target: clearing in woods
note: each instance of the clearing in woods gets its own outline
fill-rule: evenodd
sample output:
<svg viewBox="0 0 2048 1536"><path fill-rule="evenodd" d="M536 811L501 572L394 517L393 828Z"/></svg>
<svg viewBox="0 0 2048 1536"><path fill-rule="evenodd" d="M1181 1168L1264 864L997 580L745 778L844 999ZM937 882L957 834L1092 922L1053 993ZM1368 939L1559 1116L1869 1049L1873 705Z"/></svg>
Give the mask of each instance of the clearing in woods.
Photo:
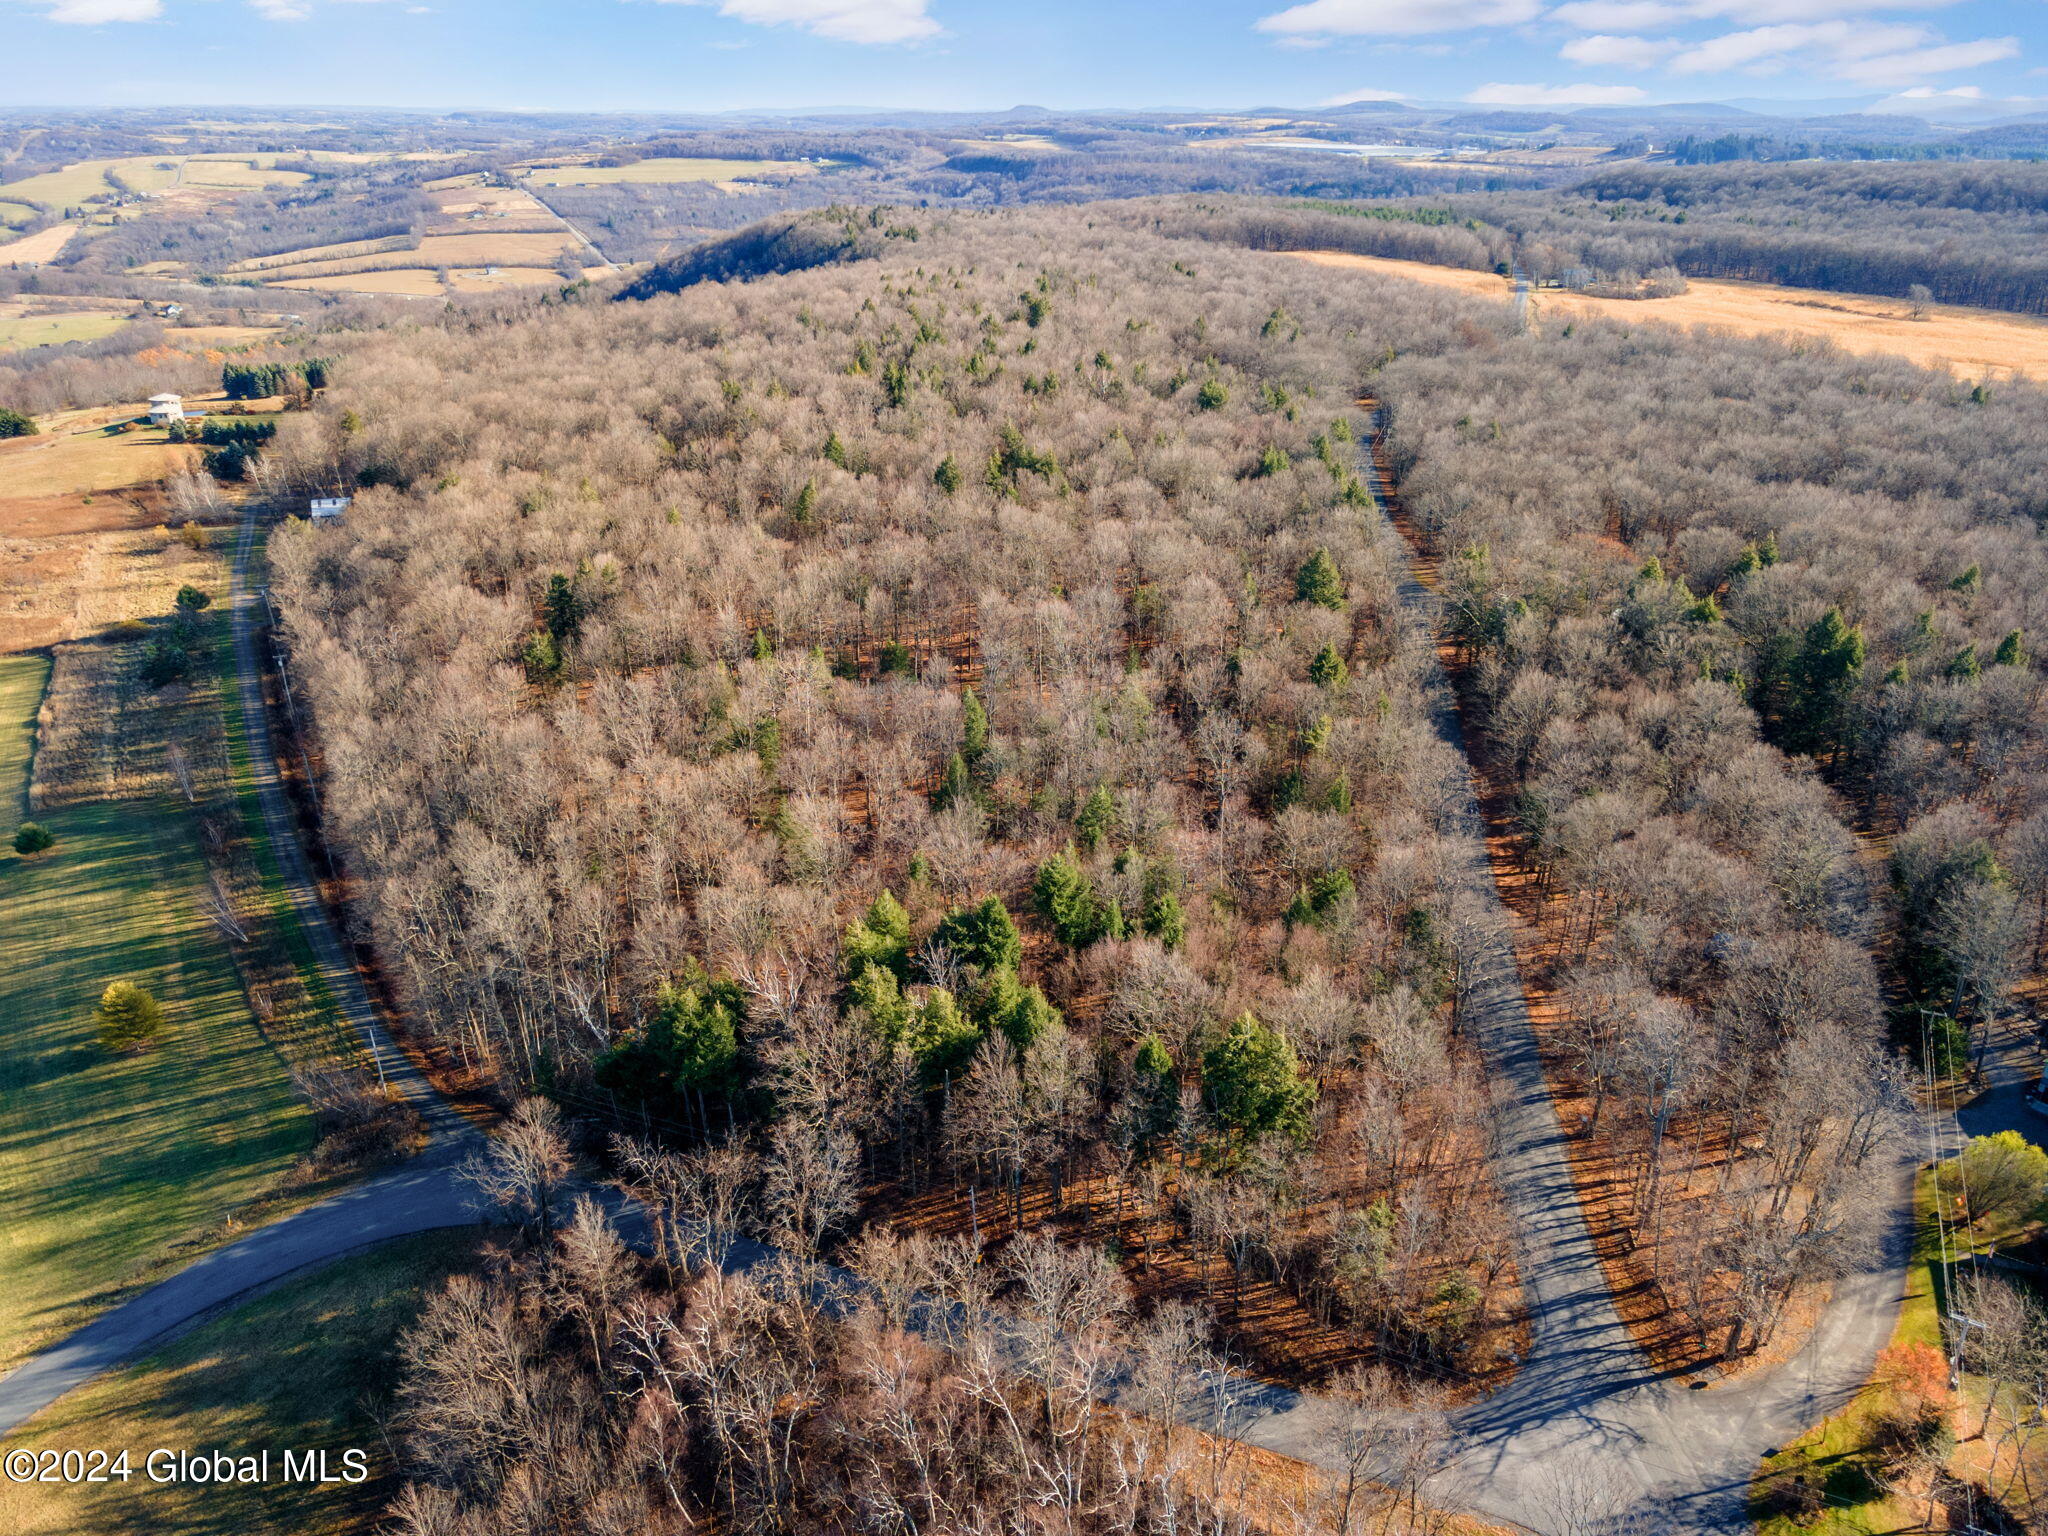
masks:
<svg viewBox="0 0 2048 1536"><path fill-rule="evenodd" d="M13 1447L66 1449L175 1447L272 1448L272 1482L254 1485L150 1485L139 1465L132 1481L90 1485L0 1484L0 1527L23 1536L70 1536L148 1530L176 1531L182 1536L235 1536L257 1530L321 1536L364 1531L397 1490L380 1422L396 1386L396 1337L448 1276L474 1267L482 1239L474 1230L456 1229L403 1239L298 1277L186 1333L147 1358L64 1397L9 1437ZM356 1446L366 1452L372 1477L354 1486L283 1481L281 1448L329 1447L330 1472L341 1474L341 1450Z"/></svg>
<svg viewBox="0 0 2048 1536"><path fill-rule="evenodd" d="M209 883L197 816L178 793L167 742L176 737L197 757L219 719L218 681L206 675L152 694L138 679L145 641L137 637L60 646L55 665L37 655L0 656L0 719L9 745L0 759L0 806L8 807L0 855L0 1153L0 1372L51 1337L69 1332L187 1245L217 1237L234 1212L269 1190L311 1143L311 1118L295 1096L284 1060L255 1024L224 936L207 914ZM102 557L101 579L155 590L155 613L166 613L181 580L225 592L220 561L161 538ZM151 1049L111 1056L98 1047L93 1014L100 992L115 979L138 982L163 1004L166 1026ZM24 859L11 846L28 776L20 737L47 697L51 721L34 761L32 813L57 839L48 853ZM224 645L225 618L213 616L214 645Z"/></svg>
<svg viewBox="0 0 2048 1536"><path fill-rule="evenodd" d="M1747 335L1782 335L1831 341L1848 351L1897 356L1924 366L1943 368L1969 379L2018 373L2048 379L2048 318L1948 305L1930 305L1926 319L1912 319L1905 300L1726 280L1690 279L1688 292L1667 298L1640 300L1604 299L1552 289L1537 290L1529 302L1534 323L1592 315L1628 322L1651 321L1688 326L1708 326ZM1507 282L1493 273L1335 251L1302 251L1283 254L1322 265L1386 273L1503 301L1512 298Z"/></svg>

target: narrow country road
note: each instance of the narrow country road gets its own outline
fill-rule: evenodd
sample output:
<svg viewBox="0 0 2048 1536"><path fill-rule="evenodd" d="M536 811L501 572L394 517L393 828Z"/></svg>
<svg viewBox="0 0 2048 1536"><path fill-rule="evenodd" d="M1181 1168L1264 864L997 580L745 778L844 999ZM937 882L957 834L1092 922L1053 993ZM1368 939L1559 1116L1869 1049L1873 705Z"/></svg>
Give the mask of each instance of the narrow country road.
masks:
<svg viewBox="0 0 2048 1536"><path fill-rule="evenodd" d="M253 512L242 523L232 569L230 609L237 687L265 834L271 843L289 901L313 952L322 980L340 1012L360 1038L369 1061L397 1094L423 1116L429 1129L428 1147L414 1160L219 1248L0 1377L0 1433L4 1433L93 1376L139 1356L156 1339L255 1288L379 1241L474 1220L454 1168L482 1138L439 1095L385 1031L340 938L333 928L295 833L295 813L277 772L263 690L260 642L261 605L248 577L257 528Z"/></svg>
<svg viewBox="0 0 2048 1536"><path fill-rule="evenodd" d="M258 523L253 509L241 523L231 574L230 605L237 693L265 834L274 853L290 907L313 952L321 980L343 1017L362 1042L371 1067L396 1095L424 1116L434 1142L465 1139L475 1134L447 1104L387 1033L331 920L296 832L296 813L277 769L269 716L265 705L260 636L264 604L249 579Z"/></svg>

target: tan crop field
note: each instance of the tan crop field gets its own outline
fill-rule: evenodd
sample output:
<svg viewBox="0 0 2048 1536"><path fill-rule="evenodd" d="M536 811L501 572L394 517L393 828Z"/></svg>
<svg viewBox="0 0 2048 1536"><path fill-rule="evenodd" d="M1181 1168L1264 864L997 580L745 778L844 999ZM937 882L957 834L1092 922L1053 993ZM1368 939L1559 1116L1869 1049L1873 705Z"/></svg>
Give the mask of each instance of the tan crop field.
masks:
<svg viewBox="0 0 2048 1536"><path fill-rule="evenodd" d="M50 262L60 255L78 229L78 225L66 223L51 226L37 233L0 245L0 264Z"/></svg>
<svg viewBox="0 0 2048 1536"><path fill-rule="evenodd" d="M38 210L26 204L4 200L0 200L0 225L11 228L20 226L36 216Z"/></svg>
<svg viewBox="0 0 2048 1536"><path fill-rule="evenodd" d="M430 235L423 239L416 256L427 266L537 265L551 262L574 243L566 232L524 233L480 231L473 233Z"/></svg>
<svg viewBox="0 0 2048 1536"><path fill-rule="evenodd" d="M434 270L412 268L367 272L349 275L314 277L275 281L268 286L290 289L388 294L407 296L441 296L443 289Z"/></svg>
<svg viewBox="0 0 2048 1536"><path fill-rule="evenodd" d="M235 263L225 269L227 273L235 275L269 272L330 260L340 260L410 248L405 235L377 239L349 241L303 248L249 259Z"/></svg>
<svg viewBox="0 0 2048 1536"><path fill-rule="evenodd" d="M766 176L791 176L813 174L831 166L795 161L655 157L620 166L568 165L532 168L524 173L539 185L598 185L622 183L712 182Z"/></svg>
<svg viewBox="0 0 2048 1536"><path fill-rule="evenodd" d="M1911 319L1905 300L1733 281L1694 279L1685 294L1650 300L1601 299L1552 289L1538 290L1529 301L1534 324L1592 314L1626 322L1647 321L1691 327L1710 327L1748 335L1774 334L1831 341L1848 351L1895 356L1970 378L2016 374L2048 379L2048 319L1958 306L1932 305L1925 319ZM1386 273L1505 302L1512 296L1505 280L1491 273L1331 251L1284 253L1320 265Z"/></svg>
<svg viewBox="0 0 2048 1536"><path fill-rule="evenodd" d="M527 190L470 184L443 188L432 192L432 199L443 214L451 217L476 214L497 215L526 215L547 216L547 210Z"/></svg>
<svg viewBox="0 0 2048 1536"><path fill-rule="evenodd" d="M450 273L450 284L459 292L493 291L500 288L561 284L564 280L562 273L550 268L514 266L497 268L488 273L471 269L455 270Z"/></svg>

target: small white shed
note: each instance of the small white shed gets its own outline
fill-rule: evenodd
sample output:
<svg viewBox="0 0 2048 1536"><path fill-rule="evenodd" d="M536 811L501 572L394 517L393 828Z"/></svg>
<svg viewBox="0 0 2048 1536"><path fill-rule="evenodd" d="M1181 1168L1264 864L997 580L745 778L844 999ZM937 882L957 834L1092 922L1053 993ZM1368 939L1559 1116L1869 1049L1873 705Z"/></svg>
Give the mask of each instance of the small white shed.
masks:
<svg viewBox="0 0 2048 1536"><path fill-rule="evenodd" d="M351 498L344 497L311 498L309 510L311 519L315 524L324 524L338 522L350 504Z"/></svg>
<svg viewBox="0 0 2048 1536"><path fill-rule="evenodd" d="M148 401L148 418L153 425L166 426L183 420L185 416L182 398L179 394L166 392L154 395Z"/></svg>

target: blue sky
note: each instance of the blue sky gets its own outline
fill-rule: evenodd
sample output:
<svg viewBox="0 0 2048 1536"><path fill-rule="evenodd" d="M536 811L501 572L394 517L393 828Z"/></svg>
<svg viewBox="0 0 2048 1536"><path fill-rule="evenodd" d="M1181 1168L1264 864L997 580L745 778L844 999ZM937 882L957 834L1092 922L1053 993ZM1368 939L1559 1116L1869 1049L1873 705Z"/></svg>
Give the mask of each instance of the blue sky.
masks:
<svg viewBox="0 0 2048 1536"><path fill-rule="evenodd" d="M905 108L1299 106L1377 97L1564 106L1741 98L1882 98L1904 107L2048 110L2048 0L1302 0L655 0L0 0L0 47L13 105L205 103L707 111L862 105Z"/></svg>

